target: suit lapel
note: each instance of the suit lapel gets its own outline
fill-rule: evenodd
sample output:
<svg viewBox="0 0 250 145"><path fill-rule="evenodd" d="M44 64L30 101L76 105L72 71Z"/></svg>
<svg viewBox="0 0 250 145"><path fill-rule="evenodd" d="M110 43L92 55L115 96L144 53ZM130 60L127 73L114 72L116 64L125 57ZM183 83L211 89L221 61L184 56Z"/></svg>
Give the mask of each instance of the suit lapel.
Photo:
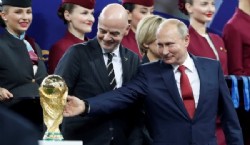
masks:
<svg viewBox="0 0 250 145"><path fill-rule="evenodd" d="M91 42L92 51L93 50L89 57L92 57L93 62L92 60L90 63L91 66L94 71L93 71L97 81L96 83L100 84L100 86L104 91L109 90L110 90L109 85L108 74L105 62L104 61L102 50L96 38Z"/></svg>
<svg viewBox="0 0 250 145"><path fill-rule="evenodd" d="M123 79L123 83L128 81L128 74L130 70L131 66L129 65L133 65L129 63L130 61L129 62L129 57L125 54L125 50L124 48L123 50L121 45L120 48L119 48L122 65L122 69L123 73L122 72Z"/></svg>
<svg viewBox="0 0 250 145"><path fill-rule="evenodd" d="M160 62L162 67L161 70L161 74L165 83L166 87L169 91L168 92L172 95L170 95L171 97L174 101L178 107L182 112L181 114L186 114L184 115L186 118L190 118L187 116L189 116L186 110L180 95L177 87L175 77L174 75L172 66L164 63L164 62L160 61L162 62Z"/></svg>
<svg viewBox="0 0 250 145"><path fill-rule="evenodd" d="M205 100L205 85L206 75L202 75L204 74L208 74L206 72L206 67L201 64L200 63L198 58L192 55L189 56L191 56L193 60L199 76L200 82L200 86L199 99L195 114L194 119L198 117L200 112L201 112L202 105L206 102L204 102Z"/></svg>

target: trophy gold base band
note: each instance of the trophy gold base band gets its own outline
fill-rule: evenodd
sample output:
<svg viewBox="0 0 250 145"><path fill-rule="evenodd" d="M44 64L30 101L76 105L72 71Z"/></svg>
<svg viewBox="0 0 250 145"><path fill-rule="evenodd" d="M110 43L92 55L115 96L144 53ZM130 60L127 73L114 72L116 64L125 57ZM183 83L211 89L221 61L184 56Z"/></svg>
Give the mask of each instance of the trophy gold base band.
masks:
<svg viewBox="0 0 250 145"><path fill-rule="evenodd" d="M61 133L59 132L50 132L46 131L44 135L43 140L52 141L59 141L63 140L63 137Z"/></svg>

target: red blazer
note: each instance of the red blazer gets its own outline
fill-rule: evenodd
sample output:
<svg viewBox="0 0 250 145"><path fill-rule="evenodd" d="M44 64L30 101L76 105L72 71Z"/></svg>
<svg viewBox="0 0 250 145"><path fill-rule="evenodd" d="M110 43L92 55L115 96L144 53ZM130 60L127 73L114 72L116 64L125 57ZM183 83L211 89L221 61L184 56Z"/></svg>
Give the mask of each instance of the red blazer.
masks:
<svg viewBox="0 0 250 145"><path fill-rule="evenodd" d="M225 26L223 32L223 37L225 44L225 45L228 50L228 66L229 74L238 75L250 75L250 33L248 32L250 29L250 15L249 15L245 13L241 10L240 9L236 9L235 13Z"/></svg>
<svg viewBox="0 0 250 145"><path fill-rule="evenodd" d="M197 56L207 57L209 58L216 59L216 57L212 49L205 38L203 37L198 33L196 31L191 25L189 28L190 39L190 43L188 47L188 51L193 54ZM228 74L227 63L227 51L225 48L225 46L223 40L220 36L217 35L212 33L208 33L218 53L220 62L221 62L222 68L224 75L226 75Z"/></svg>
<svg viewBox="0 0 250 145"><path fill-rule="evenodd" d="M127 34L129 35L124 36L124 37L121 43L123 46L131 50L137 54L141 59L142 57L139 50L136 40L135 35L135 33L130 29L129 33Z"/></svg>
<svg viewBox="0 0 250 145"><path fill-rule="evenodd" d="M68 31L67 31L64 37L58 41L51 47L49 55L48 66L48 72L49 74L53 74L56 67L59 61L68 48L73 45L77 43L81 43L85 41L87 41L87 39L84 40L84 41L76 37Z"/></svg>

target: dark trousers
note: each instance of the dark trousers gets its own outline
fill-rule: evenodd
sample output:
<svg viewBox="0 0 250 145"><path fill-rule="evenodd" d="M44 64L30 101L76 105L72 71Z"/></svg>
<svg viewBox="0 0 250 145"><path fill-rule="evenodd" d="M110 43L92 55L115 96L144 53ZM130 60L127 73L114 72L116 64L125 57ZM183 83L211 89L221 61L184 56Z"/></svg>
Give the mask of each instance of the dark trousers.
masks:
<svg viewBox="0 0 250 145"><path fill-rule="evenodd" d="M44 127L43 122L43 118L42 107L41 107L39 98L35 99L29 99L17 100L13 100L5 102L2 102L5 106L14 112L18 114L32 123L39 132L40 134L40 138L42 139Z"/></svg>

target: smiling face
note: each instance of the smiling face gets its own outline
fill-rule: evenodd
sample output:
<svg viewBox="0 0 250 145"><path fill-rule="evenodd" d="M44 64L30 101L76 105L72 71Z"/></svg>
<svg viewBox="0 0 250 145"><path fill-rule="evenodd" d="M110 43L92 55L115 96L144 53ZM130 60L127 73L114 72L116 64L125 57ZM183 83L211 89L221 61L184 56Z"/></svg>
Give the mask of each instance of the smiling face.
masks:
<svg viewBox="0 0 250 145"><path fill-rule="evenodd" d="M137 28L137 26L140 20L146 16L151 15L152 15L154 10L154 6L149 7L141 5L135 4L134 5L134 10L133 8L132 12L129 12L129 17L131 18L129 18L131 21L131 29L135 32Z"/></svg>
<svg viewBox="0 0 250 145"><path fill-rule="evenodd" d="M97 38L99 42L100 46L108 52L112 52L121 42L123 38L128 32L128 28L129 28L127 23L126 23L115 21L117 23L114 23L114 21L110 21L103 19L99 19L98 30L97 34Z"/></svg>
<svg viewBox="0 0 250 145"><path fill-rule="evenodd" d="M124 36L128 34L129 27L128 20L128 16L127 12L121 5L117 4L110 4L103 9L99 17L98 26L97 39L102 49L103 48L106 52L110 52L114 51L121 42Z"/></svg>
<svg viewBox="0 0 250 145"><path fill-rule="evenodd" d="M16 35L18 36L24 32L28 29L32 21L32 8L30 7L24 8L9 6L4 6L3 8L2 19L4 20L6 27L11 33Z"/></svg>
<svg viewBox="0 0 250 145"><path fill-rule="evenodd" d="M160 27L157 31L156 36L157 40L157 44L159 53L162 58L163 61L168 64L174 64L178 65L182 64L185 60L187 56L187 47L189 43L189 39L188 30L185 25L177 20L168 20L162 25L160 25Z"/></svg>
<svg viewBox="0 0 250 145"><path fill-rule="evenodd" d="M214 0L192 0L192 4L190 3L186 3L186 8L189 14L190 18L202 23L205 23L211 21L215 12L215 4Z"/></svg>
<svg viewBox="0 0 250 145"><path fill-rule="evenodd" d="M74 5L74 9L73 7L72 11L65 10L64 15L65 18L68 22L68 29L72 30L70 31L72 32L79 33L79 35L80 35L91 32L92 28L92 26L95 20L93 15L94 11L94 9L88 9L78 5Z"/></svg>

